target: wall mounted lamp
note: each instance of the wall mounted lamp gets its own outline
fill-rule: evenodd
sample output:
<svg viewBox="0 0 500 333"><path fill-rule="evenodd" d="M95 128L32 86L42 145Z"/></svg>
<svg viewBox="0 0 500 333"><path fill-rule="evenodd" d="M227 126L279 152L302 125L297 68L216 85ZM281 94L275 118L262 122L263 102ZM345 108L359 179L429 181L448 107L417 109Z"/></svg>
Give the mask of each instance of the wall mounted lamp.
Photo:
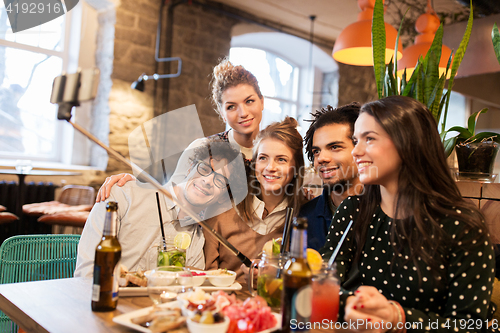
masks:
<svg viewBox="0 0 500 333"><path fill-rule="evenodd" d="M171 78L180 76L181 72L182 65L182 61L180 57L172 57L160 58L159 55L160 38L161 34L161 29L162 15L163 7L167 1L163 1L160 10L159 18L157 28L156 42L155 49L155 58L156 62L163 62L178 61L177 72L170 74L159 74L147 75L144 73L140 75L138 79L131 84L131 88L143 92L145 88L145 83L143 82L150 79L159 80L157 79Z"/></svg>

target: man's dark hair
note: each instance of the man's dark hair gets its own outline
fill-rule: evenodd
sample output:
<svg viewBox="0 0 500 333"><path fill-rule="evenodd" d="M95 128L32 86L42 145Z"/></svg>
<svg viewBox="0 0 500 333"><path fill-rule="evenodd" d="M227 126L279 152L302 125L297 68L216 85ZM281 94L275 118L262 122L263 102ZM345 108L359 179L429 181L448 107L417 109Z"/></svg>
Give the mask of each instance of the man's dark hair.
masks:
<svg viewBox="0 0 500 333"><path fill-rule="evenodd" d="M218 161L222 159L227 159L229 166L232 161L238 158L242 159L242 167L243 165L243 156L237 147L229 142L216 138L210 138L201 146L194 149L192 157L190 158L190 162L194 165L201 161L211 158ZM232 196L233 195L237 196L247 190L246 174L243 166L241 170L229 170L229 174L228 178L231 185Z"/></svg>
<svg viewBox="0 0 500 333"><path fill-rule="evenodd" d="M328 105L311 114L313 118L304 138L306 153L308 158L312 163L314 160L314 156L312 151L313 137L316 130L324 126L334 124L348 124L350 127L350 136L351 140L354 130L354 124L358 117L360 108L360 103L354 102L334 109L332 106Z"/></svg>

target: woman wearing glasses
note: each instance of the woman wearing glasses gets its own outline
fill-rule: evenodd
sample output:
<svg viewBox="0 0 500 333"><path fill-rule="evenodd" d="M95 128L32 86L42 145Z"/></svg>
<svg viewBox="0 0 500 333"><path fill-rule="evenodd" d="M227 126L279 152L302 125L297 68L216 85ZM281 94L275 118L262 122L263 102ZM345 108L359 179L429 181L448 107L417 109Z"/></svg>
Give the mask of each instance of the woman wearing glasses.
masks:
<svg viewBox="0 0 500 333"><path fill-rule="evenodd" d="M215 107L215 110L220 116L231 128L228 130L211 136L211 138L218 138L224 141L230 142L234 145L239 146L244 156L247 163L249 163L252 156L253 141L258 134L264 106L264 100L257 81L256 77L242 66L234 66L229 60L225 59L213 68L212 85L212 101ZM99 190L96 199L96 203L105 200L109 195L112 186L116 183L121 187L127 182L136 178L129 174L118 174L106 178L104 183ZM181 155L178 165L178 170L185 170L189 164L189 153ZM185 152L192 152L197 147L201 145L205 142L206 138L196 140L189 145ZM185 167L179 167L185 165Z"/></svg>
<svg viewBox="0 0 500 333"><path fill-rule="evenodd" d="M321 250L325 259L330 258L350 220L355 221L336 259L342 290L339 303L345 310L344 320L355 322L358 331L369 331L375 327L380 332L401 332L405 330L447 332L478 332L486 329L494 275L493 249L483 217L476 207L462 198L450 173L435 121L430 112L424 105L409 97L393 96L362 105L354 130L355 147L352 153L358 168L360 181L365 185L365 195L349 197L342 202L334 217L326 244Z"/></svg>
<svg viewBox="0 0 500 333"><path fill-rule="evenodd" d="M206 221L241 252L250 258L257 258L265 243L273 238L282 237L286 210L287 206L294 208L294 212L298 212L303 197L301 191L304 173L304 161L302 151L303 146L302 138L296 129L298 121L287 116L282 122L273 123L261 131L255 139L249 177L249 194L238 206L236 210L230 210ZM206 241L204 249L206 262L206 269L226 268L237 272L237 280L243 280L243 273L240 260L230 252L213 237L206 235Z"/></svg>

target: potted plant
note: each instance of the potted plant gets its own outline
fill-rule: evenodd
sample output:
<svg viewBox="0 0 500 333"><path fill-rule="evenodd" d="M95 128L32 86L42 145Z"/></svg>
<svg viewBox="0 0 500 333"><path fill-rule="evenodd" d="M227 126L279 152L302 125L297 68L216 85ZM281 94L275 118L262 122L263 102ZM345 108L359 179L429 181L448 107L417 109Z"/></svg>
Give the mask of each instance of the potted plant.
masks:
<svg viewBox="0 0 500 333"><path fill-rule="evenodd" d="M425 57L419 59L411 77L407 79L405 71L400 81L397 76L397 61L385 65L385 50L386 40L384 24L384 15L383 0L376 0L373 16L372 31L374 70L378 94L379 98L395 95L409 96L423 103L432 112L437 124L440 124L442 111L444 111L443 120L440 127L440 133L444 132L451 92L455 76L466 51L471 34L473 19L473 10L471 5L466 31L455 55L449 59L446 73L439 75L439 62L441 55L443 28L442 23L436 33L432 44ZM398 32L395 49L395 56L397 53L397 47L403 21ZM450 69L451 75L446 85L446 78ZM443 92L446 87L447 91Z"/></svg>
<svg viewBox="0 0 500 333"><path fill-rule="evenodd" d="M447 156L455 149L457 157L459 173L459 178L478 179L483 179L490 178L492 174L495 160L499 149L500 138L500 134L492 132L484 132L476 133L476 126L478 117L481 113L485 113L489 110L486 108L471 115L468 120L467 124L467 128L459 126L454 126L443 133L443 137L450 132L456 131L458 134L450 138L446 139L444 145Z"/></svg>

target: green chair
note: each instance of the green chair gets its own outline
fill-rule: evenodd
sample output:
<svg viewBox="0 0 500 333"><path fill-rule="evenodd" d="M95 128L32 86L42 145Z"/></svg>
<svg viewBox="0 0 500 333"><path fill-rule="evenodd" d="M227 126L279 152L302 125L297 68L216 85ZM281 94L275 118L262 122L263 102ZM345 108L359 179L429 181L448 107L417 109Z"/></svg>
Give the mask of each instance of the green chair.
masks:
<svg viewBox="0 0 500 333"><path fill-rule="evenodd" d="M65 278L73 277L76 264L77 250L80 235L49 234L45 235L22 235L10 237L3 242L0 248L0 284L34 281ZM0 311L0 332L7 332L18 333L18 326L10 320L4 313Z"/></svg>

